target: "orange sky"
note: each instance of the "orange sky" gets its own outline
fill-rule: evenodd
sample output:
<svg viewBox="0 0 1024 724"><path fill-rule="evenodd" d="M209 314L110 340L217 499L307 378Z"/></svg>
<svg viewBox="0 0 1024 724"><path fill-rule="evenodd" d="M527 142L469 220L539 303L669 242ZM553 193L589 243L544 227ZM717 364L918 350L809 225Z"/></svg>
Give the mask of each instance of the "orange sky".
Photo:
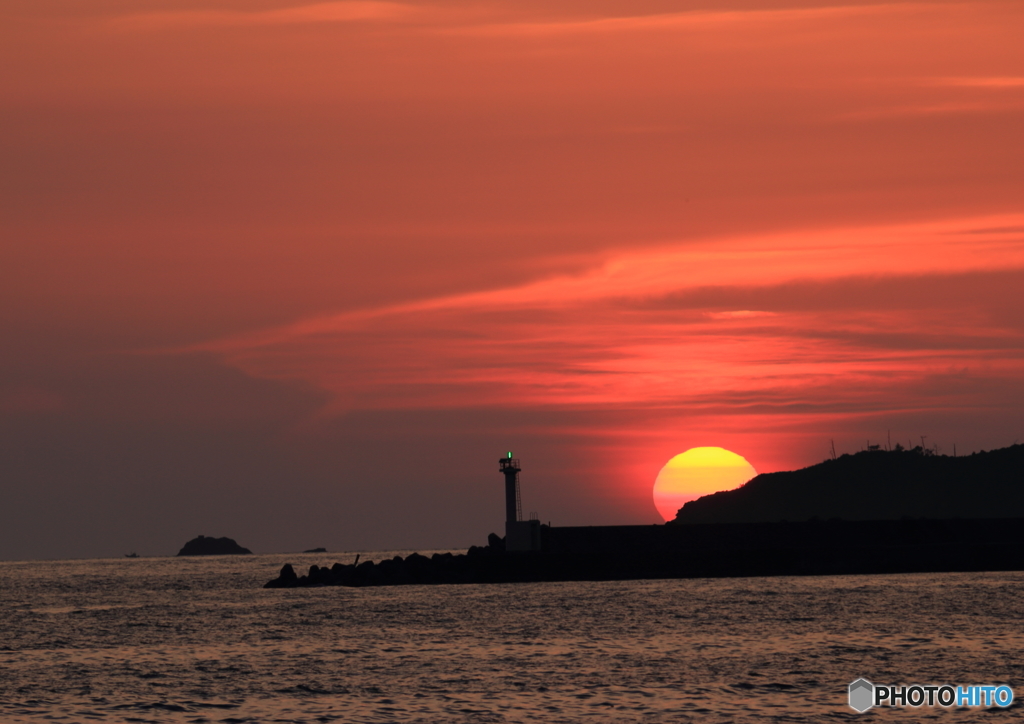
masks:
<svg viewBox="0 0 1024 724"><path fill-rule="evenodd" d="M656 522L650 486L666 459L693 446L727 446L765 473L823 460L832 438L842 453L891 436L965 451L1004 446L1022 437L1024 299L1024 7L1018 2L965 3L575 2L248 2L9 0L0 9L0 334L0 446L13 505L0 515L0 558L171 552L196 533L232 535L255 550L468 545L500 527L501 501L496 455L511 447L523 461L524 506L557 524Z"/></svg>

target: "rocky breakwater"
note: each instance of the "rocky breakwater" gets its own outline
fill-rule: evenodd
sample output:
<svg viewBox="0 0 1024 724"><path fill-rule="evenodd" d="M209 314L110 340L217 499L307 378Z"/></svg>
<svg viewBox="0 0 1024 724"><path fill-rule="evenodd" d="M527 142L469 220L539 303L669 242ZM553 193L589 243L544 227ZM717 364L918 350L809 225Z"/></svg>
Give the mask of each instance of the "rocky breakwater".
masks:
<svg viewBox="0 0 1024 724"><path fill-rule="evenodd" d="M279 577L266 583L264 588L288 588L318 586L346 586L350 587L429 584L524 582L547 580L564 580L578 576L581 571L577 568L574 575L562 566L562 557L546 556L540 553L506 554L503 539L491 533L487 546L473 546L464 554L443 553L429 556L413 553L405 557L397 556L377 562L368 561L349 564L335 563L331 567L312 565L305 575L298 575L291 564L287 564L281 569Z"/></svg>
<svg viewBox="0 0 1024 724"><path fill-rule="evenodd" d="M530 582L738 576L829 575L997 570L1024 570L1024 519L846 521L842 520L764 523L541 528L541 552L506 552L503 539L491 533L487 546L470 548L466 554L411 555L382 561L312 567L300 577L290 564L284 567L279 577L265 584L269 588L335 585L352 587L413 584Z"/></svg>

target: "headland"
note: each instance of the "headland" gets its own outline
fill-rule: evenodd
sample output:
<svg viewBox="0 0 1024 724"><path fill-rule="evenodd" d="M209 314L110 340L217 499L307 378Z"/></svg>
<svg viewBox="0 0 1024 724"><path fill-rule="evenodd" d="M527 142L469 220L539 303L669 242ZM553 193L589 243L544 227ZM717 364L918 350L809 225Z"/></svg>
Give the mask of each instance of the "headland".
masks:
<svg viewBox="0 0 1024 724"><path fill-rule="evenodd" d="M844 455L795 471L760 474L738 489L711 494L685 504L671 524L736 523L843 519L848 520L896 520L909 518L948 519L1024 518L1024 444L959 457L936 454L922 447L905 449L898 445L893 450L871 449L851 455Z"/></svg>

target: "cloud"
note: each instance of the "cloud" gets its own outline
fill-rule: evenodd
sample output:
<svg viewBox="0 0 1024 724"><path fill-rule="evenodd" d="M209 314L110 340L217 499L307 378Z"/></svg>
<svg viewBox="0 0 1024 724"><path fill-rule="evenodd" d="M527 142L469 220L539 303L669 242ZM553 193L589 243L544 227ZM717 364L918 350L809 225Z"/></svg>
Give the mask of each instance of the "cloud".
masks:
<svg viewBox="0 0 1024 724"><path fill-rule="evenodd" d="M998 90L1011 89L1024 89L1024 76L993 76L991 77L952 77L931 79L924 84L930 85L948 87L974 88Z"/></svg>
<svg viewBox="0 0 1024 724"><path fill-rule="evenodd" d="M715 320L740 319L748 319L777 316L775 312L764 311L760 310L734 310L732 311L710 312L706 313L709 318Z"/></svg>
<svg viewBox="0 0 1024 724"><path fill-rule="evenodd" d="M487 405L549 407L670 407L721 414L725 411L855 411L920 407L921 402L902 390L910 381L950 368L976 369L982 363L993 378L1014 379L1024 368L1024 330L1002 315L1003 306L1012 304L1024 274L1024 239L999 233L964 235L962 229L1003 229L1021 222L1017 216L855 229L827 229L683 244L616 256L585 273L552 278L510 288L438 298L316 319L201 346L257 378L301 380L325 390L334 398L325 414L356 409L472 408Z"/></svg>
<svg viewBox="0 0 1024 724"><path fill-rule="evenodd" d="M1020 111L1024 106L1024 100L1009 92L1024 89L1024 77L1012 76L960 76L946 77L876 81L877 83L902 85L908 94L913 88L947 91L945 95L937 98L930 95L918 103L903 103L863 108L838 115L839 120L867 120L889 118L978 113L990 113ZM996 93L978 94L969 91L996 91Z"/></svg>
<svg viewBox="0 0 1024 724"><path fill-rule="evenodd" d="M1018 102L951 101L944 102L910 105L903 105L865 109L837 115L837 120L867 120L919 116L931 116L961 114L975 114L1020 111L1024 107L1024 103Z"/></svg>
<svg viewBox="0 0 1024 724"><path fill-rule="evenodd" d="M417 14L417 7L407 4L374 0L351 0L342 2L327 2L273 10L245 11L206 10L139 13L117 17L111 20L115 26L128 29L153 29L184 26L239 26L353 22L364 21L395 21L407 19Z"/></svg>
<svg viewBox="0 0 1024 724"><path fill-rule="evenodd" d="M445 28L444 32L466 35L486 36L533 37L577 35L600 35L639 32L691 30L703 31L712 30L728 31L743 26L758 28L767 25L789 25L803 21L841 22L847 18L912 13L919 7L900 3L882 3L871 5L839 5L830 7L745 9L729 10L695 10L667 13L651 13L611 17L559 18L541 21L523 22L510 19L504 22L488 22Z"/></svg>
<svg viewBox="0 0 1024 724"><path fill-rule="evenodd" d="M912 15L924 9L939 9L942 5L930 4L886 3L816 7L793 7L723 10L703 10L596 17L590 12L560 8L558 16L540 20L526 9L487 7L470 8L391 2L387 0L345 0L307 4L270 10L198 10L141 12L116 17L111 22L123 28L155 28L185 26L239 26L353 22L364 21L392 22L420 20L427 32L474 37L506 37L510 38L620 35L638 33L694 31L726 33L741 30L759 31L768 26L789 30L802 23L833 24L860 18L872 19L881 16Z"/></svg>

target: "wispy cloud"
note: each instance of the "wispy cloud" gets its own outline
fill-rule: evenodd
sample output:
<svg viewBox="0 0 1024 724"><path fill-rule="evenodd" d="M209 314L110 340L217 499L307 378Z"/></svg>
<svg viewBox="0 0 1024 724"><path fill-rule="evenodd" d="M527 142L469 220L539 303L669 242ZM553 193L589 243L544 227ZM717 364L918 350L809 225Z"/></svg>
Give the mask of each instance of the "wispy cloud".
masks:
<svg viewBox="0 0 1024 724"><path fill-rule="evenodd" d="M1013 76L995 76L993 77L951 77L930 79L924 83L930 85L948 87L974 88L1000 90L1005 89L1024 89L1024 76L1017 77Z"/></svg>
<svg viewBox="0 0 1024 724"><path fill-rule="evenodd" d="M772 25L786 27L803 22L824 23L841 22L845 19L916 13L933 5L926 3L881 3L870 5L836 5L831 7L742 9L721 11L695 10L666 13L644 13L601 17L591 12L570 11L542 20L530 19L528 13L482 6L466 8L395 2L387 0L338 0L267 10L192 10L139 12L122 15L112 20L117 26L138 28L145 27L263 25L374 21L420 20L430 31L456 35L501 37L530 37L643 33L666 31L726 31L742 27L754 29Z"/></svg>
<svg viewBox="0 0 1024 724"><path fill-rule="evenodd" d="M1017 111L1024 109L1024 101L1002 101L953 100L930 103L906 104L869 108L840 114L837 120L859 121L902 117L971 114Z"/></svg>
<svg viewBox="0 0 1024 724"><path fill-rule="evenodd" d="M1024 331L996 315L1007 287L1020 283L1023 271L1009 279L1007 269L1024 270L1024 234L959 235L955 230L1011 228L1022 221L1018 216L889 227L825 230L684 244L617 256L585 274L552 278L517 287L441 298L316 319L202 346L253 376L309 381L334 395L334 411L353 408L452 407L491 405L687 407L690 411L759 408L847 410L916 406L922 402L892 391L939 370L974 367L982 357L990 376L1014 376L1024 371ZM736 308L745 299L759 301L758 308ZM688 298L687 304L657 301ZM848 293L856 302L842 303Z"/></svg>
<svg viewBox="0 0 1024 724"><path fill-rule="evenodd" d="M903 103L866 107L839 115L841 120L865 120L914 116L925 116L1019 111L1024 109L1024 99L1017 93L1024 89L1024 76L957 76L891 80L886 84L896 84L909 89L927 90L927 100L911 103ZM983 93L970 91L992 91Z"/></svg>
<svg viewBox="0 0 1024 724"><path fill-rule="evenodd" d="M124 15L110 20L115 26L130 29L158 28L181 26L219 26L276 25L370 21L393 21L407 19L422 11L415 6L401 3L373 0L347 0L338 2L326 2L272 10L252 11L201 10L189 11L147 12Z"/></svg>
<svg viewBox="0 0 1024 724"><path fill-rule="evenodd" d="M542 21L521 22L513 18L502 22L484 22L448 27L443 31L456 34L486 36L515 36L528 37L617 34L639 32L695 30L727 30L742 26L761 27L768 25L790 25L803 21L818 21L835 22L848 18L911 13L919 11L922 4L880 3L873 5L838 5L830 7L745 9L741 10L695 10L679 12L579 18L554 18Z"/></svg>

